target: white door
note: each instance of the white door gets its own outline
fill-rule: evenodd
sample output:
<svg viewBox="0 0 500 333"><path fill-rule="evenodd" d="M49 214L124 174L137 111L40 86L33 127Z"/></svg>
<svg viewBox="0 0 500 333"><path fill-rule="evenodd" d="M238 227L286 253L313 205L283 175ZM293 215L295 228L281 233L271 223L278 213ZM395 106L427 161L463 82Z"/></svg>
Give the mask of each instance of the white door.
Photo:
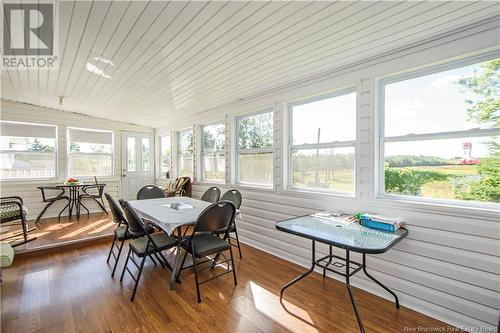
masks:
<svg viewBox="0 0 500 333"><path fill-rule="evenodd" d="M136 199L136 195L139 189L147 185L154 184L154 137L150 134L130 132L122 132L122 195L123 199L128 200Z"/></svg>

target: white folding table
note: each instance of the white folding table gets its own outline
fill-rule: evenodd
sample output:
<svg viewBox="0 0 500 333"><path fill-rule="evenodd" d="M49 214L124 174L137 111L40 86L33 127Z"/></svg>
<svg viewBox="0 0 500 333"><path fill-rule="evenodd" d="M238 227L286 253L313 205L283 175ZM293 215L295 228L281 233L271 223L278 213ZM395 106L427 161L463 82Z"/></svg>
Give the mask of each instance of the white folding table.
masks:
<svg viewBox="0 0 500 333"><path fill-rule="evenodd" d="M181 249L180 245L182 238L182 232L181 227L187 225L195 223L203 210L212 203L186 197L169 197L164 198L141 200L133 200L129 202L133 209L138 213L140 217L149 220L170 235L177 228L178 243L175 252L175 258L170 279L170 289L175 290L175 277L179 269ZM172 203L185 204L177 209L169 207Z"/></svg>

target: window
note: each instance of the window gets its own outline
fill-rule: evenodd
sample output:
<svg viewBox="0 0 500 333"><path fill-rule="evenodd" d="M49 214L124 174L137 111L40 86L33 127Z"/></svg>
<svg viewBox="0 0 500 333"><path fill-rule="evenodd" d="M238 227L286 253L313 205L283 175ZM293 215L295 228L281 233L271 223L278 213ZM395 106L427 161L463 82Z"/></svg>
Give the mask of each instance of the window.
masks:
<svg viewBox="0 0 500 333"><path fill-rule="evenodd" d="M13 122L6 122L2 121L0 124L0 153L1 157L0 162L1 166L0 175L0 179L20 179L56 177L56 127L52 126Z"/></svg>
<svg viewBox="0 0 500 333"><path fill-rule="evenodd" d="M290 187L297 189L317 190L354 193L355 185L355 151L356 129L356 93L351 91L344 91L330 96L317 98L311 101L290 104L289 108L291 124L290 161Z"/></svg>
<svg viewBox="0 0 500 333"><path fill-rule="evenodd" d="M500 58L461 66L437 71L413 74L404 78L396 78L385 81L381 84L383 120L381 124L381 145L380 150L383 156L381 170L385 194L451 200L491 202L500 203L500 130L498 99L500 95L500 87L498 79L500 74Z"/></svg>
<svg viewBox="0 0 500 333"><path fill-rule="evenodd" d="M202 151L202 168L201 168L203 180L208 180L223 181L225 178L225 124L214 124L216 125L204 126L202 129L203 136Z"/></svg>
<svg viewBox="0 0 500 333"><path fill-rule="evenodd" d="M171 172L171 138L170 134L165 136L161 136L160 139L160 176L164 177L166 174Z"/></svg>
<svg viewBox="0 0 500 333"><path fill-rule="evenodd" d="M261 114L237 118L237 145L236 149L237 169L237 181L242 184L271 186L273 182L273 112L267 112Z"/></svg>
<svg viewBox="0 0 500 333"><path fill-rule="evenodd" d="M189 129L190 130L185 130L178 133L178 176L186 176L193 177L193 130Z"/></svg>
<svg viewBox="0 0 500 333"><path fill-rule="evenodd" d="M148 138L142 138L141 141L141 160L142 170L143 172L147 172L151 171L150 164L150 139Z"/></svg>
<svg viewBox="0 0 500 333"><path fill-rule="evenodd" d="M113 176L113 132L109 131L77 128L68 128L68 176L77 177L104 176ZM136 168L135 161L129 160L127 166L129 171ZM135 141L133 146L130 141L126 143L129 150L129 156L135 156L135 154L130 154L130 149L135 149Z"/></svg>

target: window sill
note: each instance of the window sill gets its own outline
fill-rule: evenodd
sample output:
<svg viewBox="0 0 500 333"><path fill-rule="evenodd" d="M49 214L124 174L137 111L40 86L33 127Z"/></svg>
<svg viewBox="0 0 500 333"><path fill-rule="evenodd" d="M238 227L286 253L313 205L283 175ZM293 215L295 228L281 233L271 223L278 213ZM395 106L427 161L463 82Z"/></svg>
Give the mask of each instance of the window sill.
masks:
<svg viewBox="0 0 500 333"><path fill-rule="evenodd" d="M406 196L386 195L380 195L370 204L373 206L380 206L386 208L391 208L402 209L424 213L429 213L441 215L481 219L485 219L497 222L500 211L500 205L494 204L484 204L471 201L469 205L465 205L461 202L457 202L435 199L426 199L414 198Z"/></svg>
<svg viewBox="0 0 500 333"><path fill-rule="evenodd" d="M193 182L193 185L208 186L214 185L215 186L225 186L225 184L226 184L224 180L216 181L218 180L199 180Z"/></svg>
<svg viewBox="0 0 500 333"><path fill-rule="evenodd" d="M0 180L0 184L7 185L29 185L34 184L32 185L38 186L48 184L61 184L68 178L60 178L54 177L52 178L42 178L20 179L8 179ZM98 177L98 182L102 183L111 182L118 182L122 180L120 178L112 177ZM81 181L89 183L93 183L94 181L93 177L86 177L84 178L79 178Z"/></svg>
<svg viewBox="0 0 500 333"><path fill-rule="evenodd" d="M282 191L281 193L288 195L298 196L305 197L303 196L314 197L339 197L351 199L356 199L355 193L344 192L336 191L328 191L314 190L310 190L299 188L290 188Z"/></svg>
<svg viewBox="0 0 500 333"><path fill-rule="evenodd" d="M232 187L238 189L259 190L265 191L268 192L275 192L274 189L273 185L267 185L251 184L247 184L237 183L235 184L231 184Z"/></svg>

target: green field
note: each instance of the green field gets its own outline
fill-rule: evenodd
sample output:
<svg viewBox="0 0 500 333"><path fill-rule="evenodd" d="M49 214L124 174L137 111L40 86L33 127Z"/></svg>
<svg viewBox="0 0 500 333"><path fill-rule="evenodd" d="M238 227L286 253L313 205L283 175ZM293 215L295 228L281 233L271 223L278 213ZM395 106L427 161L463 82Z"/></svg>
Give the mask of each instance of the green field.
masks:
<svg viewBox="0 0 500 333"><path fill-rule="evenodd" d="M455 197L453 184L449 181L435 181L424 184L421 189L421 196L424 197L434 198L449 199L454 199ZM393 169L404 169L409 168L421 170L426 170L439 171L444 173L449 174L460 176L473 175L478 175L478 169L476 165L460 165L455 165L426 166L401 167Z"/></svg>
<svg viewBox="0 0 500 333"><path fill-rule="evenodd" d="M306 171L302 172L298 171L294 172L293 177L293 184L295 187L306 188L316 188L328 190L333 190L349 192L354 192L354 169L341 169L328 173L324 170L318 170L319 184L315 184L315 174L314 170Z"/></svg>

